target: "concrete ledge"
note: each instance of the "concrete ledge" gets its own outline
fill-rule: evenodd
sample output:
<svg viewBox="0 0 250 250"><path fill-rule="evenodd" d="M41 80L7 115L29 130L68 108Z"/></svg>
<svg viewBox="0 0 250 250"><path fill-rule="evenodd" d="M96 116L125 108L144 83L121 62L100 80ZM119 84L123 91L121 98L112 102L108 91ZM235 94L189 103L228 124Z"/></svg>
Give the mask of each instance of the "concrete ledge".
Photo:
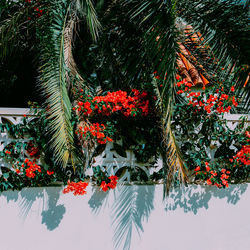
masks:
<svg viewBox="0 0 250 250"><path fill-rule="evenodd" d="M219 189L212 187L193 185L182 188L178 188L172 191L167 201L163 201L163 185L119 186L114 190L106 193L93 186L88 186L86 196L74 196L70 194L62 194L62 187L30 188L19 191L8 191L0 194L0 238L1 250L58 250L74 249L91 250L105 250L120 249L145 250L250 250L250 184L240 184L231 186L227 189Z"/></svg>

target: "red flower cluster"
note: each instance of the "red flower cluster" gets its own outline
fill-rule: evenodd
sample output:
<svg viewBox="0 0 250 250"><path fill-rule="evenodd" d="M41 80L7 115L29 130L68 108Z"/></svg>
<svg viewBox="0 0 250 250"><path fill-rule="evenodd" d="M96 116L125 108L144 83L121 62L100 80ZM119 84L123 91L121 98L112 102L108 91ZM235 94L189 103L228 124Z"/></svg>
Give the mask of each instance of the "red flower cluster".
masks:
<svg viewBox="0 0 250 250"><path fill-rule="evenodd" d="M53 175L54 173L54 171L47 171L48 176L49 175Z"/></svg>
<svg viewBox="0 0 250 250"><path fill-rule="evenodd" d="M239 166L237 167L248 166L250 165L250 145L248 145L248 144L250 140L250 132L248 130L245 132L246 140L245 138L246 145L243 145L240 151L234 156L233 155L233 159L230 159L230 162L234 163L233 167Z"/></svg>
<svg viewBox="0 0 250 250"><path fill-rule="evenodd" d="M158 74L157 76L157 71L153 71L155 72L152 74L154 74L154 78L160 80L161 78Z"/></svg>
<svg viewBox="0 0 250 250"><path fill-rule="evenodd" d="M86 189L88 185L88 183L84 182L81 181L76 183L77 182L72 182L68 181L67 184L67 186L63 191L64 194L71 192L76 196L77 195L82 195L86 194Z"/></svg>
<svg viewBox="0 0 250 250"><path fill-rule="evenodd" d="M18 168L13 165L13 167L15 170L17 174L25 174L28 178L32 178L33 179L36 175L37 173L41 173L42 171L41 166L40 166L37 164L35 158L32 162L30 159L26 158L25 157L24 163L20 164L18 160L17 163ZM48 169L47 174L49 175L53 175L54 173L54 171L49 171Z"/></svg>
<svg viewBox="0 0 250 250"><path fill-rule="evenodd" d="M9 154L10 156L11 152L9 150L5 150L5 154Z"/></svg>
<svg viewBox="0 0 250 250"><path fill-rule="evenodd" d="M29 6L34 4L37 5L33 7L34 14L33 12L32 15L33 13L36 17L40 17L42 16L44 11L43 10L39 8L40 4L39 0L25 0L25 7L29 7ZM28 17L28 20L31 20L31 17Z"/></svg>
<svg viewBox="0 0 250 250"><path fill-rule="evenodd" d="M206 183L209 185L213 185L219 187L217 188L228 187L228 180L230 172L225 169L221 169L221 171L219 172L211 170L211 169L208 162L205 162L205 171L200 171L201 169L201 167L200 166L196 167L194 171L197 172L194 174L199 175L197 174L206 176L205 179ZM200 172L198 172L199 170Z"/></svg>
<svg viewBox="0 0 250 250"><path fill-rule="evenodd" d="M84 129L81 125L79 128L77 134L79 133L80 137L82 138L84 134L85 138L86 138L90 136L96 137L99 144L106 144L107 141L112 142L112 139L104 134L106 128L104 124L94 123L93 124L89 126L85 126Z"/></svg>
<svg viewBox="0 0 250 250"><path fill-rule="evenodd" d="M132 89L133 96L128 95L126 91L121 91L121 90L114 92L108 92L106 96L97 96L85 102L79 101L77 107L73 108L79 112L83 112L83 115L90 115L95 113L100 114L107 116L111 115L113 113L119 112L126 116L135 116L140 111L145 117L148 113L149 105L149 100L146 100L147 92L143 91L141 94L137 89Z"/></svg>
<svg viewBox="0 0 250 250"><path fill-rule="evenodd" d="M243 166L250 166L250 145L243 145L240 151L234 156L232 157L234 158L229 160L232 162L234 162L234 167L236 167L236 165L240 167Z"/></svg>
<svg viewBox="0 0 250 250"><path fill-rule="evenodd" d="M236 107L238 106L235 96L230 96L224 93L224 89L222 86L221 89L216 89L215 94L210 94L207 100L206 99L204 94L203 96L199 93L193 92L192 93L190 88L193 84L189 83L184 79L184 80L177 82L176 86L181 89L177 91L177 94L181 94L185 93L186 97L189 101L188 105L192 105L192 106L197 108L196 111L199 111L203 109L209 114L213 111L219 113L217 114L225 113L229 112L231 110L232 106L232 105ZM230 91L234 93L235 89L234 86L232 86Z"/></svg>
<svg viewBox="0 0 250 250"><path fill-rule="evenodd" d="M111 182L107 183L104 181L103 180L100 186L101 188L105 193L108 189L109 191L109 188L114 189L116 187L118 178L117 176L111 176L109 177L110 181Z"/></svg>
<svg viewBox="0 0 250 250"><path fill-rule="evenodd" d="M250 132L248 131L246 131L245 134L246 137L249 138L250 138ZM248 141L249 143L250 139L247 139L247 143Z"/></svg>
<svg viewBox="0 0 250 250"><path fill-rule="evenodd" d="M34 162L36 161L32 161L26 158L24 162L28 167L25 171L26 172L26 176L30 178L34 178L36 176L35 171L39 171L37 172L41 173L41 167ZM22 163L22 167L25 167L24 163L23 165Z"/></svg>

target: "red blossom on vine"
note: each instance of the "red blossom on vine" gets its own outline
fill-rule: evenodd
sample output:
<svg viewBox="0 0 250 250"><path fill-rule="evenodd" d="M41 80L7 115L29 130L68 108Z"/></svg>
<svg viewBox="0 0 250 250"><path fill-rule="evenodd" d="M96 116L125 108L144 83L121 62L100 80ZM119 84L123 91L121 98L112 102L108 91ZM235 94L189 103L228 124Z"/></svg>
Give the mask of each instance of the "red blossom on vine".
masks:
<svg viewBox="0 0 250 250"><path fill-rule="evenodd" d="M86 189L88 185L88 183L86 182L81 181L79 182L72 182L68 181L67 183L67 187L62 191L64 194L71 192L76 196L77 195L82 195L86 194Z"/></svg>
<svg viewBox="0 0 250 250"><path fill-rule="evenodd" d="M117 176L109 176L111 177L107 177L111 180L109 181L111 182L107 183L104 181L103 180L100 186L101 189L105 192L109 190L110 189L108 188L113 189L116 187L118 178Z"/></svg>

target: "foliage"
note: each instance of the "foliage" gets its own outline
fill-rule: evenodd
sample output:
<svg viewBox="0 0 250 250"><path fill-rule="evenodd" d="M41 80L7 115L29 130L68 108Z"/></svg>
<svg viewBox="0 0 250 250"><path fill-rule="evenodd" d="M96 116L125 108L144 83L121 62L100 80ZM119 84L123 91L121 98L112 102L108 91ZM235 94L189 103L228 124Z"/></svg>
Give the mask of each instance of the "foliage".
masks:
<svg viewBox="0 0 250 250"><path fill-rule="evenodd" d="M66 172L57 166L53 157L53 153L49 150L48 145L49 136L46 132L48 122L46 113L42 110L37 108L36 104L33 104L32 112L34 116L33 120L24 116L23 123L15 125L7 123L0 124L0 132L6 132L13 140L13 142L5 146L4 150L0 152L0 156L10 167L10 169L5 167L1 168L3 175L1 175L1 191L8 189L6 188L19 189L25 187L47 185L53 182L58 181L67 182L68 177Z"/></svg>
<svg viewBox="0 0 250 250"><path fill-rule="evenodd" d="M250 171L249 158L250 156L247 150L249 147L249 138L248 134L249 128L246 127L246 118L242 117L242 120L235 129L228 127L226 119L223 119L223 115L229 112L233 105L238 106L234 94L234 86L227 85L227 88L222 87L222 85L217 86L215 85L211 88L207 89L203 92L193 92L187 87L182 87L188 84L180 82L176 85L184 89L176 92L183 95L184 101L179 103L175 107L174 119L172 126L174 130L186 163L188 168L196 171L195 181L202 180L206 180L208 184L218 185L218 187L227 186L228 182L240 182L248 179ZM246 149L239 155L246 157L243 166L231 163L233 158L238 159L233 155L238 155L242 147ZM231 174L227 176L228 180L224 180L224 185L220 176L225 177L225 173Z"/></svg>
<svg viewBox="0 0 250 250"><path fill-rule="evenodd" d="M114 150L124 157L126 157L126 150L132 150L134 151L138 161L146 163L150 161L153 156L156 160L160 146L160 134L157 128L153 127L158 118L154 111L154 102L152 97L145 90L140 92L136 89L132 89L130 95L125 91L121 91L109 92L105 95L92 97L88 96L80 95L76 105L73 109L76 113L78 127L75 133L77 134L80 140L94 139L99 144L103 144L114 141ZM116 143L119 140L122 146ZM99 124L100 120L103 124ZM83 123L88 119L88 122Z"/></svg>
<svg viewBox="0 0 250 250"><path fill-rule="evenodd" d="M46 121L44 130L46 135L44 150L51 151L46 155L51 155L52 165L65 168L69 165L81 176L91 160L91 154L95 149L94 134L98 134L103 143L112 137L116 140L122 139L122 146L126 149L133 149L139 161L146 162L159 153L163 156L164 167L163 171L166 189L168 193L172 180L178 175L181 182L187 182L188 170L195 160L193 155L188 156L182 145L178 145L178 135L195 137L196 124L200 126L202 137L192 145L193 154L197 156L196 145L200 146L202 159L207 157L205 148L213 139L212 134L219 131L222 135L214 134L219 138L229 136L232 144L237 141L231 130L226 131L224 121L219 122L219 113L223 113L239 103L237 98L228 98L226 93L221 93L219 102L213 105L214 99L205 94L211 102L198 108L194 107L193 97L200 101L206 96L192 96L189 105L184 107L180 97L175 96L177 69L181 43L190 52L184 55L201 72L207 77L211 84L221 90L216 84L224 82L225 89L234 81L237 93L244 101L248 108L249 84L244 86L245 80L249 73L248 56L249 33L247 4L242 4L239 0L229 1L197 0L193 1L125 0L94 1L88 0L46 0L42 1L28 0L26 1L5 1L1 3L0 32L0 59L4 60L20 48L24 54L27 50L33 55L34 65L39 71L38 84L43 95ZM133 88L148 92L152 111L149 116L124 117L113 114L111 120L106 117L81 115L79 120L72 108L77 104L79 109L80 100L84 104L97 105L96 113L102 110L102 105L111 103L93 101L95 97L106 96L108 91L123 91L130 93ZM100 122L100 118L104 118L104 123L110 123L107 130L96 125ZM1 82L16 81L10 72ZM198 37L198 41L187 42L187 36L192 37L195 33ZM75 130L86 136L79 139L75 134ZM123 110L136 115L141 108L137 110ZM185 29L186 24L193 28L187 33ZM229 143L221 139L220 143L228 147ZM191 130L183 127L187 120ZM126 124L134 128L127 133ZM187 139L185 148L192 139ZM78 99L80 90L83 97ZM77 168L85 161L84 167ZM92 129L89 123L96 124ZM174 116L174 125L170 125ZM103 129L108 136L104 137ZM80 125L84 130L79 131ZM208 139L205 135L209 132ZM157 74L156 79L153 72Z"/></svg>

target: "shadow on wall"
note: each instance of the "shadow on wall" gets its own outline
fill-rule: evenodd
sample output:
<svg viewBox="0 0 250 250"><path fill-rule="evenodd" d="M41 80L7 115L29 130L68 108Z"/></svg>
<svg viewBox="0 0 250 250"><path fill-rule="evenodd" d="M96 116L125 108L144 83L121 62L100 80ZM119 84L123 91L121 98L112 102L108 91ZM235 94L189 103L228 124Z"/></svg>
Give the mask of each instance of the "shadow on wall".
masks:
<svg viewBox="0 0 250 250"><path fill-rule="evenodd" d="M103 210L104 210L108 202L110 192L104 192L100 190L100 189L96 187L92 187L92 191L93 193L91 197L88 202L89 206L90 207L92 212L96 215L98 215L102 209Z"/></svg>
<svg viewBox="0 0 250 250"><path fill-rule="evenodd" d="M135 230L139 235L143 232L143 222L148 220L151 212L154 208L153 202L154 202L155 185L147 186L143 186L133 185L131 186L118 186L114 192L114 201L111 206L111 210L112 226L114 230L113 240L115 249L119 248L123 246L121 249L130 249L132 236ZM109 195L109 192L105 193L98 190L100 189L95 189L91 198L88 203L94 214L99 214L101 210L105 209Z"/></svg>
<svg viewBox="0 0 250 250"><path fill-rule="evenodd" d="M129 250L131 245L132 235L133 237L135 232L139 235L144 231L143 226L143 222L147 222L154 207L155 185L149 186L139 186L133 185L131 186L121 186L116 189L114 193L114 201L111 207L112 226L114 231L113 237L114 249L124 249ZM226 189L219 189L215 187L211 187L198 185L191 185L187 187L179 187L172 190L164 203L165 211L167 212L182 208L185 213L191 212L197 214L198 210L202 208L209 209L209 202L212 197L216 197L220 199L226 198L228 203L234 205L239 201L241 196L246 190L248 186L247 184L240 184L238 185L232 185ZM92 196L89 201L89 205L95 215L101 214L101 211L108 205L109 193L104 193L98 190L100 189L95 189Z"/></svg>
<svg viewBox="0 0 250 250"><path fill-rule="evenodd" d="M62 188L57 188L57 192L55 192L53 188L46 189L48 197L48 201L47 203L48 207L47 210L43 211L42 214L42 224L44 224L48 227L46 228L51 231L58 227L63 218L64 215L66 211L64 205L57 205L57 202L60 196L60 194L62 190Z"/></svg>
<svg viewBox="0 0 250 250"><path fill-rule="evenodd" d="M26 219L34 203L38 199L43 202L40 204L39 202L40 208L36 211L41 212L42 220L42 224L45 224L48 230L52 231L57 228L60 224L66 211L64 205L57 205L62 189L62 187L47 187L42 189L40 188L27 188L23 189L19 192L13 191L3 192L1 195L6 197L7 202L11 201L18 202L20 209L20 217L24 220Z"/></svg>
<svg viewBox="0 0 250 250"><path fill-rule="evenodd" d="M176 210L179 206L179 208L183 208L184 212L192 212L196 215L200 208L204 208L208 209L211 197L216 197L221 199L226 198L228 203L232 204L236 204L240 199L241 195L245 192L247 188L247 184L240 184L236 185L230 185L229 188L223 189L219 189L216 187L196 185L191 185L187 187L177 188L173 189L170 193L166 201L165 210L167 211L172 210Z"/></svg>
<svg viewBox="0 0 250 250"><path fill-rule="evenodd" d="M162 185L130 185L132 186L125 185L119 186L112 192L102 192L98 187L93 187L89 193L92 194L88 202L89 207L92 213L96 216L103 216L102 212L107 208L110 212L110 217L112 221L114 249L123 249L130 250L132 237L140 236L144 230L143 226L148 220L157 202L161 201L159 198L162 193ZM247 190L248 184L230 185L228 189L218 189L215 187L210 187L198 185L191 185L187 187L176 188L171 191L168 198L162 201L162 204L157 204L157 208L162 205L166 212L182 209L186 213L190 213L197 214L199 209L208 209L211 198L226 199L227 203L234 205L239 201L242 195ZM17 203L20 209L20 216L25 220L29 214L34 203L39 206L35 210L41 213L42 219L41 223L45 225L50 232L59 226L66 212L65 206L61 204L57 205L59 199L62 194L62 187L48 187L44 188L30 188L24 189L20 192L4 191L1 195L6 197L7 202L13 201Z"/></svg>

